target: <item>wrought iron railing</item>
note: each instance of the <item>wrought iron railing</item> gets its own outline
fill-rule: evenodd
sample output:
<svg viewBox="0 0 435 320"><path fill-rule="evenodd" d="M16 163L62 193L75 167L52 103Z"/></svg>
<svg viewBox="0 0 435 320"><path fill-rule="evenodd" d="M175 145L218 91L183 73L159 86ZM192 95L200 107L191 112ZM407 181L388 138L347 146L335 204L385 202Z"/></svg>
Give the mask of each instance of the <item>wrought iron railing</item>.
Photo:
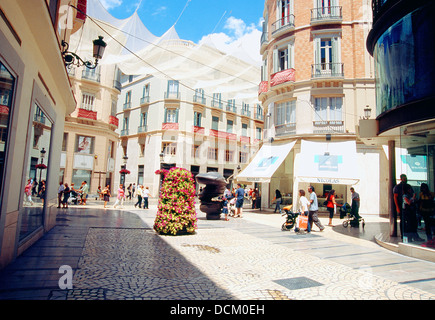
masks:
<svg viewBox="0 0 435 320"><path fill-rule="evenodd" d="M318 64L313 64L312 67L312 73L311 77L314 78L340 78L344 77L344 64L342 63L322 63Z"/></svg>

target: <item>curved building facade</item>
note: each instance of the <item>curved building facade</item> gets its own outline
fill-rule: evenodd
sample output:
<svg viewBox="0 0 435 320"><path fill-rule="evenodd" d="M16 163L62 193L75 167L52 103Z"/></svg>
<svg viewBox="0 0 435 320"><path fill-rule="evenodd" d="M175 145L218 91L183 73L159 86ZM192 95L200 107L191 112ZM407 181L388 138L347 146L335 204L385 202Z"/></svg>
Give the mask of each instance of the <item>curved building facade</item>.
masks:
<svg viewBox="0 0 435 320"><path fill-rule="evenodd" d="M264 20L260 52L263 56L262 77L259 87L259 98L265 110L265 136L262 155L269 156L270 162L253 161L250 171L245 170L237 178L241 181L255 181L262 189L262 206L272 207L276 188L284 194L284 203L297 203L299 189L306 191L309 185L313 185L321 206L326 195L333 188L336 192L340 203L351 202L350 187L354 187L361 196L361 213L380 214L386 210L381 200L385 195L378 182L386 179L380 167L387 164L386 155L380 146L365 145L357 138L359 118L371 116L364 114L375 105L375 88L373 60L365 49L365 40L368 35L372 18L369 1L365 0L344 1L340 0L321 1L317 0L266 0L263 14ZM273 163L276 167L267 171L265 167L269 163L271 168L276 155L274 145L288 150ZM262 163L263 167L254 168L254 163Z"/></svg>
<svg viewBox="0 0 435 320"><path fill-rule="evenodd" d="M417 217L410 220L398 212L394 197L394 186L400 182L400 175L405 174L418 200L421 186L424 182L429 186L429 190L433 192L435 187L434 171L435 115L435 81L433 77L435 69L435 46L433 41L435 34L435 22L431 14L435 8L434 1L410 0L393 1L389 0L374 0L372 4L373 16L373 26L367 38L367 49L374 59L376 82L376 119L360 122L361 139L368 145L383 145L389 154L389 193L390 236L402 237L403 242L413 242L417 245L427 247L427 241L432 238L431 232L418 231L418 236L409 234L411 229L428 230L434 229L417 207Z"/></svg>

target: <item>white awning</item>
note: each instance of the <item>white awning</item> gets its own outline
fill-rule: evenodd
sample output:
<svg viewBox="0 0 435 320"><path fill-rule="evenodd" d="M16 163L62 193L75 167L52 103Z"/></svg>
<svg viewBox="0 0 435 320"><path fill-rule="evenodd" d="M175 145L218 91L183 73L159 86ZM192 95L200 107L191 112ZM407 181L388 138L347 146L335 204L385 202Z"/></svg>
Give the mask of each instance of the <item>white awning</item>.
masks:
<svg viewBox="0 0 435 320"><path fill-rule="evenodd" d="M272 176L286 158L297 141L291 141L293 142L281 143L263 144L263 145L249 164L235 179L239 182L270 182Z"/></svg>
<svg viewBox="0 0 435 320"><path fill-rule="evenodd" d="M352 185L358 183L360 179L359 175L356 149L356 145L355 141L336 142L314 142L305 140L301 140L301 153L296 156L295 171L295 177L300 181L314 183L339 184Z"/></svg>

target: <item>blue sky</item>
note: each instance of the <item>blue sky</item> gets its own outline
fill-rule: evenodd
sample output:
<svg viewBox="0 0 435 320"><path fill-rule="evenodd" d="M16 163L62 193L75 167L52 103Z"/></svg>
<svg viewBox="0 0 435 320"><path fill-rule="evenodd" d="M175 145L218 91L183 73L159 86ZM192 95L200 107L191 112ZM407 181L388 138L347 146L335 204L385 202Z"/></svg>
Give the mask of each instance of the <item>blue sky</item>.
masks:
<svg viewBox="0 0 435 320"><path fill-rule="evenodd" d="M200 43L206 39L213 39L213 43L221 50L227 52L234 51L237 46L242 46L245 51L251 52L251 58L258 62L261 31L261 25L264 6L264 0L99 0L115 18L123 19L131 16L139 5L138 14L143 22L150 32L157 36L161 36L166 31L177 21L175 28L180 38L186 40L190 40L196 43Z"/></svg>

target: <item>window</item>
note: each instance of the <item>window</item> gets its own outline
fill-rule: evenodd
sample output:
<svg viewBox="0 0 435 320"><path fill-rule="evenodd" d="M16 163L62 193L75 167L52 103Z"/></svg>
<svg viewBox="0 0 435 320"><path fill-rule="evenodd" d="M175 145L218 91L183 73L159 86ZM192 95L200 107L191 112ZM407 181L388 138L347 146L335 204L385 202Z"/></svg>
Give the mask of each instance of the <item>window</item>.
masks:
<svg viewBox="0 0 435 320"><path fill-rule="evenodd" d="M342 122L342 104L343 102L341 97L324 97L320 98L315 98L315 114L314 121L322 123L327 121Z"/></svg>
<svg viewBox="0 0 435 320"><path fill-rule="evenodd" d="M213 107L222 108L221 95L221 93L213 93L213 98L212 105Z"/></svg>
<svg viewBox="0 0 435 320"><path fill-rule="evenodd" d="M76 141L75 152L81 153L92 154L94 153L94 139L96 138L92 137L79 135L76 136Z"/></svg>
<svg viewBox="0 0 435 320"><path fill-rule="evenodd" d="M248 153L246 152L239 152L239 162L242 163L247 163L248 155Z"/></svg>
<svg viewBox="0 0 435 320"><path fill-rule="evenodd" d="M213 116L212 117L212 129L214 130L218 130L219 126L219 117Z"/></svg>
<svg viewBox="0 0 435 320"><path fill-rule="evenodd" d="M147 123L147 112L142 112L140 118L140 127L146 127Z"/></svg>
<svg viewBox="0 0 435 320"><path fill-rule="evenodd" d="M228 162L233 162L234 155L234 151L230 150L225 150L225 161Z"/></svg>
<svg viewBox="0 0 435 320"><path fill-rule="evenodd" d="M342 72L342 67L340 55L340 38L337 36L331 36L327 37L319 37L314 39L315 47L315 76L324 75L328 76L335 75L341 75L343 71Z"/></svg>
<svg viewBox="0 0 435 320"><path fill-rule="evenodd" d="M67 147L68 133L64 132L63 136L62 147L62 151L65 151L63 152L67 151Z"/></svg>
<svg viewBox="0 0 435 320"><path fill-rule="evenodd" d="M289 24L294 25L293 10L293 0L278 0L277 5L277 19L276 23L275 30L277 30L282 27L289 25Z"/></svg>
<svg viewBox="0 0 435 320"><path fill-rule="evenodd" d="M143 185L144 177L144 165L138 165L138 172L137 185Z"/></svg>
<svg viewBox="0 0 435 320"><path fill-rule="evenodd" d="M82 94L82 98L81 109L84 109L90 111L94 111L94 106L95 96L94 94L86 93L83 92Z"/></svg>
<svg viewBox="0 0 435 320"><path fill-rule="evenodd" d="M198 144L194 144L192 147L192 157L195 158L199 158L200 154L199 156L199 151L200 145Z"/></svg>
<svg viewBox="0 0 435 320"><path fill-rule="evenodd" d="M195 111L194 114L194 126L201 127L202 119L202 113Z"/></svg>
<svg viewBox="0 0 435 320"><path fill-rule="evenodd" d="M256 127L256 139L261 140L262 140L262 129L260 127Z"/></svg>
<svg viewBox="0 0 435 320"><path fill-rule="evenodd" d="M232 133L233 129L233 121L231 120L227 120L227 131L225 132Z"/></svg>
<svg viewBox="0 0 435 320"><path fill-rule="evenodd" d="M278 72L292 68L294 68L294 42L292 41L286 45L273 50L273 71L274 73Z"/></svg>
<svg viewBox="0 0 435 320"><path fill-rule="evenodd" d="M207 158L210 160L218 160L218 149L216 148L209 147L208 150Z"/></svg>
<svg viewBox="0 0 435 320"><path fill-rule="evenodd" d="M242 131L241 135L246 137L247 135L248 137L248 131L247 133L248 128L248 124L244 123L242 123Z"/></svg>
<svg viewBox="0 0 435 320"><path fill-rule="evenodd" d="M178 123L178 109L167 109L169 108L165 109L165 123Z"/></svg>
<svg viewBox="0 0 435 320"><path fill-rule="evenodd" d="M296 123L296 102L294 99L293 101L283 102L285 103L280 103L276 105L275 121L275 125L293 124Z"/></svg>
<svg viewBox="0 0 435 320"><path fill-rule="evenodd" d="M116 100L112 100L111 107L111 114L109 115L116 117L117 106L117 102Z"/></svg>
<svg viewBox="0 0 435 320"><path fill-rule="evenodd" d="M145 84L143 88L143 93L142 97L145 98L145 97L149 97L150 89L150 84Z"/></svg>
<svg viewBox="0 0 435 320"><path fill-rule="evenodd" d="M176 155L176 143L170 142L163 142L162 145L162 152L166 155L172 155L172 156Z"/></svg>
<svg viewBox="0 0 435 320"><path fill-rule="evenodd" d="M178 98L179 90L179 82L175 80L168 80L167 97L174 96Z"/></svg>
<svg viewBox="0 0 435 320"><path fill-rule="evenodd" d="M125 101L123 108L126 109L130 108L131 106L131 91L127 91L129 92L126 92Z"/></svg>
<svg viewBox="0 0 435 320"><path fill-rule="evenodd" d="M195 88L194 101L194 102L198 102L204 104L205 104L204 91L204 89L198 88L196 90Z"/></svg>
<svg viewBox="0 0 435 320"><path fill-rule="evenodd" d="M0 141L1 145L0 160L0 197L3 189L3 176L5 169L6 160L6 156L8 140L8 135L10 127L10 116L13 112L13 97L14 93L15 77L8 71L4 65L0 61Z"/></svg>
<svg viewBox="0 0 435 320"><path fill-rule="evenodd" d="M123 120L123 130L128 130L129 126L129 117L127 116L128 117L124 117Z"/></svg>

